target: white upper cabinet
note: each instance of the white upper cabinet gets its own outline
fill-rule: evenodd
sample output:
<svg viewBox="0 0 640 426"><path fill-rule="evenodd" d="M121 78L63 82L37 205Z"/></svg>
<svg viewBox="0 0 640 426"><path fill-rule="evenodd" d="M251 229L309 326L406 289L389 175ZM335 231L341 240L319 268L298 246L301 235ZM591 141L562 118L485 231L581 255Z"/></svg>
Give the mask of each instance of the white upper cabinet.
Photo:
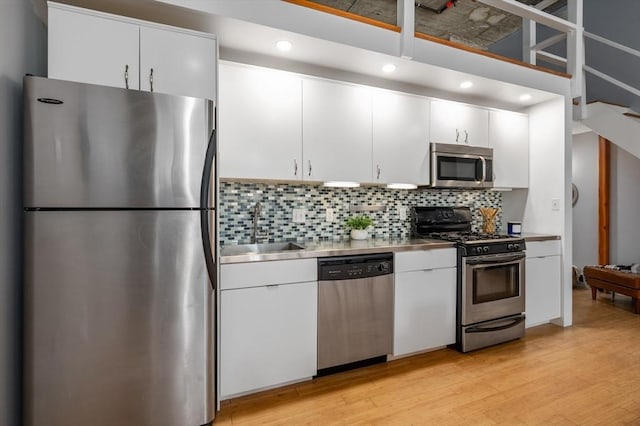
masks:
<svg viewBox="0 0 640 426"><path fill-rule="evenodd" d="M303 172L302 153L302 79L296 75L268 69L221 62L219 69L219 113L220 124L219 129L220 177L289 180L301 180Z"/></svg>
<svg viewBox="0 0 640 426"><path fill-rule="evenodd" d="M48 27L48 76L52 78L131 89L151 91L151 83L155 92L212 99L216 99L216 65L217 49L214 35L181 29L60 4L50 3Z"/></svg>
<svg viewBox="0 0 640 426"><path fill-rule="evenodd" d="M314 79L303 79L303 150L304 156L303 179L311 181L341 181L372 182L372 136L371 89L367 87L344 84Z"/></svg>
<svg viewBox="0 0 640 426"><path fill-rule="evenodd" d="M513 188L527 188L529 184L529 123L528 116L524 114L506 111L491 111L489 118L489 137L490 145L494 150L493 157L494 187Z"/></svg>
<svg viewBox="0 0 640 426"><path fill-rule="evenodd" d="M215 80L215 61L217 54L215 40L209 37L178 31L172 31L152 27L140 26L140 90L174 94L211 99L216 99Z"/></svg>
<svg viewBox="0 0 640 426"><path fill-rule="evenodd" d="M437 100L431 102L430 141L439 143L464 144L476 146L488 146L488 110L470 106L454 102Z"/></svg>
<svg viewBox="0 0 640 426"><path fill-rule="evenodd" d="M72 11L51 6L48 10L48 76L51 78L117 87L126 88L128 79L128 88L139 89L139 26L116 19L107 19L102 16L95 16L79 11Z"/></svg>
<svg viewBox="0 0 640 426"><path fill-rule="evenodd" d="M373 183L407 183L419 185L425 185L429 183L429 137L430 101L426 98L383 90L374 90L372 96L373 136Z"/></svg>

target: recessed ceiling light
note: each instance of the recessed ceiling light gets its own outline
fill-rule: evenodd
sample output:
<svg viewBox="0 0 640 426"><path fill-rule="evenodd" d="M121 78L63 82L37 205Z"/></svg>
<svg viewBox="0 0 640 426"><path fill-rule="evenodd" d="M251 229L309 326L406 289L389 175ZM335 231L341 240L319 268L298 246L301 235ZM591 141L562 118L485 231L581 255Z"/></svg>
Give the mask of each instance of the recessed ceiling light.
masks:
<svg viewBox="0 0 640 426"><path fill-rule="evenodd" d="M358 187L361 185L360 184L356 182L342 181L328 181L323 183L323 186L328 187L333 187L352 188Z"/></svg>
<svg viewBox="0 0 640 426"><path fill-rule="evenodd" d="M276 43L276 47L281 51L286 52L292 49L292 43L286 40L281 40Z"/></svg>
<svg viewBox="0 0 640 426"><path fill-rule="evenodd" d="M460 88L465 89L469 88L473 86L473 83L470 81L465 81L460 84Z"/></svg>
<svg viewBox="0 0 640 426"><path fill-rule="evenodd" d="M390 64L386 64L382 67L382 71L386 73L390 73L394 71L395 71L396 67L394 64L388 63Z"/></svg>
<svg viewBox="0 0 640 426"><path fill-rule="evenodd" d="M532 95L528 94L523 94L519 96L520 101L527 101L531 99L532 97Z"/></svg>

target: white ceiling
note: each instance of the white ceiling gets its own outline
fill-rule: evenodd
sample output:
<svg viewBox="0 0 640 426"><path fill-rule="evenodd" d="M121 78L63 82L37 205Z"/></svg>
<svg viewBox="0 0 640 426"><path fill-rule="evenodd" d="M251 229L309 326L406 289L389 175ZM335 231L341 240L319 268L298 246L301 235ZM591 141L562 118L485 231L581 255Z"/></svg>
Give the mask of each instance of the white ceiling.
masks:
<svg viewBox="0 0 640 426"><path fill-rule="evenodd" d="M410 60L366 50L243 21L214 15L210 15L220 46L220 54L222 59L252 63L256 65L271 66L296 72L309 73L329 78L336 78L336 74L342 74L343 79L358 83L371 84L398 90L416 92L435 97L441 97L498 107L518 110L559 96L556 94L488 79ZM278 40L289 40L294 46L289 52L284 53L277 50L275 45ZM394 63L397 68L393 73L387 74L380 70L385 63ZM469 90L458 87L462 81L472 81L473 85ZM531 99L526 101L518 100L523 93L531 94Z"/></svg>

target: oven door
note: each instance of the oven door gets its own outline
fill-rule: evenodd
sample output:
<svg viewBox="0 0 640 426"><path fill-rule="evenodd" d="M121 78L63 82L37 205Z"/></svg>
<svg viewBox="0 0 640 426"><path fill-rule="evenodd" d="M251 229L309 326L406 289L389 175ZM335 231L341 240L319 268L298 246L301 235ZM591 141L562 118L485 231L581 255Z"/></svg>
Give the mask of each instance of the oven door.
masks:
<svg viewBox="0 0 640 426"><path fill-rule="evenodd" d="M470 256L462 258L461 319L461 325L465 326L476 323L519 314L525 311L525 256L524 252L481 256Z"/></svg>
<svg viewBox="0 0 640 426"><path fill-rule="evenodd" d="M470 154L434 153L432 161L432 184L436 187L446 187L485 188L493 186L493 161L491 157L487 158L478 155Z"/></svg>

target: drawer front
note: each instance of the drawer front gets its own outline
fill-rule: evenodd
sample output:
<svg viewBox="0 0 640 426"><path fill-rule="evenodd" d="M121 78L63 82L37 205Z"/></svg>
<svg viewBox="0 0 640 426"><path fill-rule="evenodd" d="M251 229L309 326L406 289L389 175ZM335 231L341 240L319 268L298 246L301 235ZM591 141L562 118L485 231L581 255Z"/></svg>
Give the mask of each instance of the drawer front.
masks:
<svg viewBox="0 0 640 426"><path fill-rule="evenodd" d="M456 267L457 257L456 248L448 248L444 249L420 250L415 251L399 252L395 254L394 267L395 272L402 272L452 267Z"/></svg>
<svg viewBox="0 0 640 426"><path fill-rule="evenodd" d="M221 265L221 281L220 286L221 290L225 290L278 284L317 281L317 258L308 259L256 262L229 264Z"/></svg>
<svg viewBox="0 0 640 426"><path fill-rule="evenodd" d="M529 258L545 256L560 255L561 253L561 240L552 240L550 241L546 241L526 242L526 257Z"/></svg>

